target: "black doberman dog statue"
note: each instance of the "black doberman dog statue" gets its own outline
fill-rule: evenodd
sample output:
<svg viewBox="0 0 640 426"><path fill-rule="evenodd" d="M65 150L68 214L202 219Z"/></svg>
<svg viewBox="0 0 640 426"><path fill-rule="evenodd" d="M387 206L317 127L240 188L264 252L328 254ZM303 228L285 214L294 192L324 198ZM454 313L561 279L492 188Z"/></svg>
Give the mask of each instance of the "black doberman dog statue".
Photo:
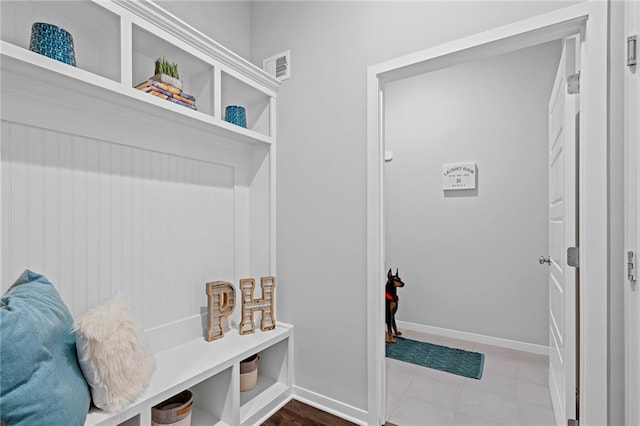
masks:
<svg viewBox="0 0 640 426"><path fill-rule="evenodd" d="M387 276L388 280L385 287L385 320L387 328L386 339L386 343L395 343L397 342L393 334L399 337L402 333L398 331L395 320L395 315L398 309L398 303L397 288L404 287L405 283L401 279L398 274L398 269L396 269L396 273L394 276L390 268Z"/></svg>

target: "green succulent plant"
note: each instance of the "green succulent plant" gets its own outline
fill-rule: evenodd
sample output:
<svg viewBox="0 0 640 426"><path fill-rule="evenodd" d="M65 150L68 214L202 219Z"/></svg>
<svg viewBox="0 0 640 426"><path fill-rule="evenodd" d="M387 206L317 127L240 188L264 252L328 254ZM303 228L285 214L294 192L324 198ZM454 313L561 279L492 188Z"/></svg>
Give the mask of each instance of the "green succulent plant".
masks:
<svg viewBox="0 0 640 426"><path fill-rule="evenodd" d="M178 68L177 64L169 62L166 58L162 57L163 58L158 58L155 62L155 74L165 74L175 78L179 80Z"/></svg>

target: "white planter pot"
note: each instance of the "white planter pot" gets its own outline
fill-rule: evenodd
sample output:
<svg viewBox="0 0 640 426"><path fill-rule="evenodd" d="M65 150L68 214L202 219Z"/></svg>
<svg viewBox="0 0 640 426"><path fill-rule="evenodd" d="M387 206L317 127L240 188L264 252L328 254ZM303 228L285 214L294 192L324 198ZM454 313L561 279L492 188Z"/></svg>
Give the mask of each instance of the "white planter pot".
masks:
<svg viewBox="0 0 640 426"><path fill-rule="evenodd" d="M162 83L167 84L181 90L183 89L183 82L180 80L165 74L157 74L150 78L151 79Z"/></svg>

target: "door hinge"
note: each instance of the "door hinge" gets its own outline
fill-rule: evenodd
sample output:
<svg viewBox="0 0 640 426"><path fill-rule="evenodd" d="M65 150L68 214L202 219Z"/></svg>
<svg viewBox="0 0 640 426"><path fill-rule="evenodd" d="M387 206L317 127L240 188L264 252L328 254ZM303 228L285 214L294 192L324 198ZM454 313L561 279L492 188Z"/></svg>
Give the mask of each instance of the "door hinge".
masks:
<svg viewBox="0 0 640 426"><path fill-rule="evenodd" d="M627 277L629 281L636 281L636 273L637 265L636 256L634 251L628 251L627 256Z"/></svg>
<svg viewBox="0 0 640 426"><path fill-rule="evenodd" d="M567 79L567 93L570 94L579 94L580 92L580 72L577 73L572 75L570 75Z"/></svg>
<svg viewBox="0 0 640 426"><path fill-rule="evenodd" d="M632 35L627 38L627 66L635 66L637 61L637 35Z"/></svg>
<svg viewBox="0 0 640 426"><path fill-rule="evenodd" d="M570 247L568 248L567 249L567 265L575 268L579 267L579 248L577 247Z"/></svg>
<svg viewBox="0 0 640 426"><path fill-rule="evenodd" d="M579 421L575 419L568 419L568 426L579 426Z"/></svg>

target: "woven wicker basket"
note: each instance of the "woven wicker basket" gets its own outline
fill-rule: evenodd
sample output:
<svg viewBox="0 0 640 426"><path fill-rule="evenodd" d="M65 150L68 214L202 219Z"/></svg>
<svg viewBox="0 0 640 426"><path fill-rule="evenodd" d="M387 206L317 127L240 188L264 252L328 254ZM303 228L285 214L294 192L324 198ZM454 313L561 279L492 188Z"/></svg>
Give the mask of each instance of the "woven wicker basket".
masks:
<svg viewBox="0 0 640 426"><path fill-rule="evenodd" d="M256 354L240 362L240 391L243 392L248 391L252 389L256 386L258 374L258 368L260 361L260 357Z"/></svg>

